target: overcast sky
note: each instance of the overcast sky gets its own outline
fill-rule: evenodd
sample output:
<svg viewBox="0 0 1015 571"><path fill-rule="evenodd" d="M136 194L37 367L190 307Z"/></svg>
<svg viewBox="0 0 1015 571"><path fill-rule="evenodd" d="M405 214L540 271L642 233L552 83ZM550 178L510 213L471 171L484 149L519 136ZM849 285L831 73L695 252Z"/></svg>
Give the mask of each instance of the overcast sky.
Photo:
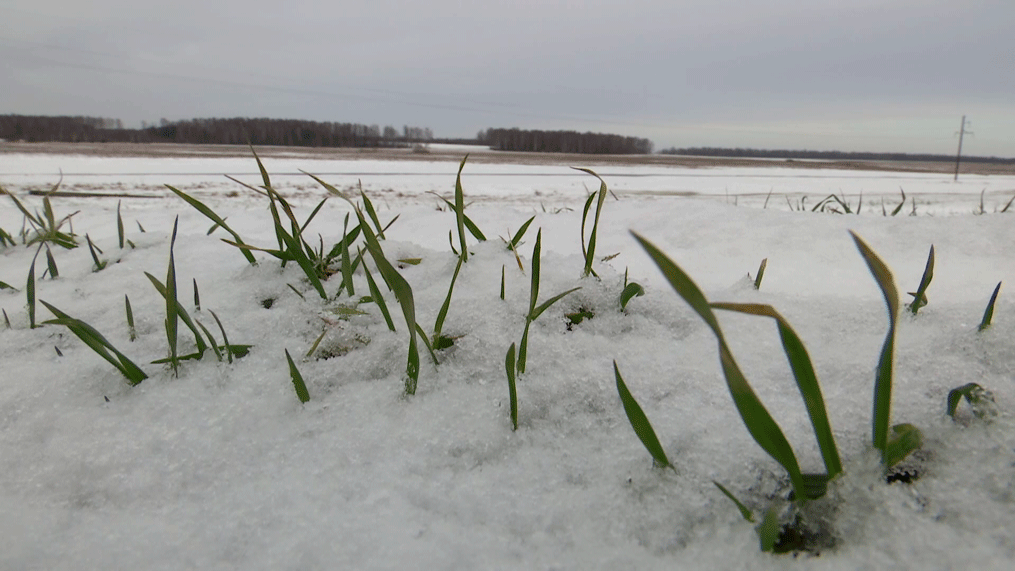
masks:
<svg viewBox="0 0 1015 571"><path fill-rule="evenodd" d="M550 0L458 1L334 0L323 2L260 0L179 0L161 3L132 0L0 0L0 114L67 114L122 118L126 124L199 117L271 117L430 127L437 136L471 136L487 126L613 132L653 139L657 149L672 146L727 146L953 153L963 113L972 123L963 153L1015 157L1015 0L739 0Z"/></svg>

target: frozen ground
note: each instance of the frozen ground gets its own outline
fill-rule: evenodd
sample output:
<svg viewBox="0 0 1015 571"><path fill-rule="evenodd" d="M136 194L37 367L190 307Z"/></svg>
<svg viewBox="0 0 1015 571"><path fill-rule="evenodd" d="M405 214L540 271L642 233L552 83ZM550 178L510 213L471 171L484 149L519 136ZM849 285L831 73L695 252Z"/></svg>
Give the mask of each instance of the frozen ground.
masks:
<svg viewBox="0 0 1015 571"><path fill-rule="evenodd" d="M586 190L597 181L563 166L467 164L463 177L469 214L492 240L475 244L455 288L444 333L460 337L435 369L424 351L418 393L402 395L407 335L393 296L387 295L398 332L391 333L372 304L359 306L369 314L341 320L331 311L349 298L322 302L292 263L283 270L267 254L252 268L235 249L206 234L210 222L159 185L176 184L205 201L251 244L274 248L275 240L264 200L220 175L258 182L253 159L128 159L8 154L0 164L0 183L32 208L42 203L28 188L48 188L64 172L63 190L140 195L121 202L128 237L137 248L117 248L116 198L54 197L57 216L73 213L74 232L92 237L111 264L95 274L87 247L53 251L61 277L37 281L38 297L97 328L151 376L132 389L113 368L60 326L29 329L23 288L35 249L0 248L0 279L23 291L0 290L0 303L14 326L0 335L0 569L185 569L426 568L441 569L767 569L1007 568L1015 555L1015 425L1015 317L1003 286L990 330L976 329L996 282L1015 283L1014 212L998 214L1015 190L1014 178L821 171L603 167L600 172L619 197L604 206L597 254L619 256L596 265L602 281L581 278L580 213ZM721 377L714 339L627 233L636 229L680 264L713 300L770 302L791 321L811 352L846 468L820 512L835 546L795 556L761 554L751 527L710 482L719 480L754 509L787 490L783 471L749 438ZM303 161L275 158L265 164L303 219L325 194L298 169L316 173L341 189L361 182L385 222L400 214L383 245L389 258L423 258L401 270L414 289L418 321L430 331L456 264L446 237L455 220L427 190L451 197L457 163L429 161ZM931 243L937 251L935 275L919 317L900 317L892 420L920 426L926 443L903 467L921 474L913 484L885 484L868 450L874 369L887 324L883 300L846 230L861 234L891 267L902 292L917 287ZM820 470L820 457L771 321L723 314L722 323L744 372L792 442L806 472ZM184 306L215 332L209 309L220 315L231 342L255 345L248 356L231 365L209 358L184 364L177 379L166 366L147 364L166 355L164 303L142 272L165 277L172 219L181 217L175 257ZM581 285L532 325L527 373L519 382L519 430L511 431L503 355L521 337L529 293L528 265L537 226L543 230L541 298ZM628 423L614 386L614 358L678 470L657 470ZM970 381L993 391L999 415L987 423L962 407L958 424L943 414L947 392ZM329 247L340 238L346 203L332 198L306 232ZM855 205L862 189L865 206L860 217L788 210L806 193L808 207L834 191ZM498 238L537 216L522 248L524 275ZM621 312L616 304L625 270L648 291ZM899 202L898 186L917 199L917 216L882 217L880 196L889 211ZM312 398L298 403L282 350L293 353ZM11 199L0 197L0 228L16 234L23 222ZM125 293L133 305L139 339L130 343L123 311ZM568 330L563 313L591 308L596 316ZM768 266L760 292L744 279L767 256ZM201 311L189 299L192 278L200 284ZM317 359L302 357L325 329ZM501 267L506 269L506 301L499 300ZM180 329L184 351L193 347L188 331ZM984 188L986 215L974 216ZM357 295L366 294L366 278L358 274ZM324 284L334 296L340 275Z"/></svg>

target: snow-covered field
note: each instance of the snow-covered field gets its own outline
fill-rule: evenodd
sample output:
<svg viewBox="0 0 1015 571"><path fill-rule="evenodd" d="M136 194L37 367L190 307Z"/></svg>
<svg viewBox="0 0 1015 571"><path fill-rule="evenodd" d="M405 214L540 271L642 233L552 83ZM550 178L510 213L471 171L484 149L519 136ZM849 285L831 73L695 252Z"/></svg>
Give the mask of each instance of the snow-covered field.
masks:
<svg viewBox="0 0 1015 571"><path fill-rule="evenodd" d="M64 327L29 328L25 287L35 248L0 247L0 280L20 289L0 291L12 329L0 329L0 569L653 569L771 569L1005 568L1015 559L1015 321L1007 284L1015 284L1015 208L999 214L1015 191L1015 177L838 171L594 166L620 199L605 202L598 239L596 270L602 279L582 278L581 207L597 180L561 165L466 164L463 179L469 215L491 240L476 242L456 284L443 333L459 338L434 367L424 350L418 392L403 395L407 333L393 294L386 295L397 331L391 333L373 303L359 306L368 314L342 318L333 311L349 297L321 301L294 263L283 269L266 253L252 267L202 215L160 185L170 183L208 203L250 244L273 249L275 238L265 199L222 176L227 173L254 185L260 180L253 159L102 158L67 155L3 155L0 184L40 211L43 201L26 190L51 187L64 172L62 190L125 195L121 210L132 248L117 248L116 197L53 197L57 218L72 213L81 248L53 250L60 277L47 277L44 251L36 263L38 297L95 327L151 377L135 387ZM757 535L711 481L721 482L755 511L788 492L785 472L752 441L728 394L711 332L676 294L630 235L631 228L657 245L694 278L710 300L771 303L789 319L810 350L845 468L816 513L833 546L794 556L759 553ZM418 322L431 331L456 264L447 239L456 219L429 190L452 197L457 162L421 161L265 159L275 184L304 219L326 194L301 168L344 190L364 187L384 224L400 214L383 243L388 258L422 258L400 270L413 288ZM888 323L883 297L850 238L850 228L864 238L891 268L902 292L917 288L931 243L937 260L926 308L899 317L892 421L916 424L924 433L924 446L901 466L920 475L913 483L886 484L869 449L874 372ZM823 466L772 320L720 313L729 343L746 375L793 445L806 473ZM213 357L184 362L176 379L167 366L148 364L167 355L164 302L143 272L165 278L174 217L180 218L174 259L184 307L218 336L209 309L221 318L231 343L254 345L249 355L230 365ZM518 381L519 429L510 429L505 353L521 336L529 301L529 262L537 228L543 229L540 300L581 285L538 319L530 332L528 370ZM612 373L615 359L677 470L657 470L625 417ZM947 391L972 381L994 393L998 416L978 420L963 403L956 423L944 414ZM305 232L312 245L339 241L348 203L331 198ZM808 211L831 192L855 206L863 192L860 216ZM499 239L536 215L521 249L525 273ZM0 195L0 227L17 236L23 220L13 201ZM647 290L621 313L617 302L625 271ZM304 406L293 389L284 349L293 355L312 396ZM1004 280L991 329L976 331L992 289ZM86 232L110 264L93 274ZM123 295L130 296L139 338L129 341ZM745 277L768 257L764 282L757 292ZM590 308L596 316L568 328L563 314ZM881 216L899 203L901 185L908 201L897 217ZM193 350L192 336L181 326L181 353ZM201 309L192 303L191 279L200 286ZM357 297L368 293L361 271L355 277ZM323 330L327 332L314 357L304 357ZM506 300L499 299L501 270L506 274ZM334 297L342 275L324 283Z"/></svg>

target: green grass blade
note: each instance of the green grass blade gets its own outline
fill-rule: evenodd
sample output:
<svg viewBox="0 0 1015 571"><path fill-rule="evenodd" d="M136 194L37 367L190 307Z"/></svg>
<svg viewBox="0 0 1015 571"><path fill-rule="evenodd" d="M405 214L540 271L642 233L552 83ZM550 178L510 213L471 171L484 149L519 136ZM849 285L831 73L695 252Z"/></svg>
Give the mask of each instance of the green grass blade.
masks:
<svg viewBox="0 0 1015 571"><path fill-rule="evenodd" d="M127 319L129 337L131 342L135 341L137 336L135 327L133 314L129 298L125 293L125 303L126 321Z"/></svg>
<svg viewBox="0 0 1015 571"><path fill-rule="evenodd" d="M375 264L385 281L394 293L402 309L410 337L406 371L407 375L405 393L411 395L415 393L419 372L419 359L416 336L416 321L414 300L412 290L409 284L396 270L385 257L377 238L367 224L361 211L357 210L367 249L373 259Z"/></svg>
<svg viewBox="0 0 1015 571"><path fill-rule="evenodd" d="M759 291L763 278L764 274L767 264L768 258L764 258L759 267L754 283L754 288Z"/></svg>
<svg viewBox="0 0 1015 571"><path fill-rule="evenodd" d="M117 208L117 222L118 238L119 248L122 250L124 247L125 241L123 220L121 214L121 202L123 201L118 201Z"/></svg>
<svg viewBox="0 0 1015 571"><path fill-rule="evenodd" d="M455 194L455 206L457 227L460 239L461 257L463 261L468 262L468 252L466 243L464 223L464 208L465 210L463 188L461 182L461 174L466 162L468 155L466 155L461 162L456 179Z"/></svg>
<svg viewBox="0 0 1015 571"><path fill-rule="evenodd" d="M982 387L976 383L968 383L960 387L951 390L948 395L947 400L947 407L946 411L947 415L953 418L961 399L964 397L971 401L970 395L976 390L982 390Z"/></svg>
<svg viewBox="0 0 1015 571"><path fill-rule="evenodd" d="M896 216L902 209L906 201L906 197L903 189L900 186L900 191L902 198L901 202L895 207L891 213L891 216Z"/></svg>
<svg viewBox="0 0 1015 571"><path fill-rule="evenodd" d="M516 364L515 355L515 345L513 342L507 351L505 361L506 372L508 381L509 395L510 418L512 425L512 429L516 431L518 427L517 394L516 389L516 381L515 368Z"/></svg>
<svg viewBox="0 0 1015 571"><path fill-rule="evenodd" d="M46 221L48 222L47 228L55 231L56 225L55 214L48 196L44 196L43 201L44 208L43 209ZM56 189L54 186L54 192Z"/></svg>
<svg viewBox="0 0 1015 571"><path fill-rule="evenodd" d="M301 268L313 287L319 294L321 298L326 300L328 297L321 281L317 274L317 270L314 263L308 258L304 250L302 241L298 240L298 236L291 235L283 228L279 219L276 213L275 220L275 226L276 234L284 243L287 251ZM269 195L281 200L281 197L274 191L269 188L268 191ZM294 221L286 203L280 202L287 214Z"/></svg>
<svg viewBox="0 0 1015 571"><path fill-rule="evenodd" d="M59 277L59 273L57 265L50 249L47 245L46 250L47 264L50 275L52 280Z"/></svg>
<svg viewBox="0 0 1015 571"><path fill-rule="evenodd" d="M1013 195L1013 196L1000 211L1002 213L1006 213L1010 208L1015 200L1015 195Z"/></svg>
<svg viewBox="0 0 1015 571"><path fill-rule="evenodd" d="M262 162L256 152L252 144L248 144L249 147L254 157L261 175L264 187L271 188L271 184L269 175Z"/></svg>
<svg viewBox="0 0 1015 571"><path fill-rule="evenodd" d="M761 523L755 528L759 538L760 547L761 551L766 553L773 552L781 531L781 526L778 519L778 510L776 505L772 505L766 512Z"/></svg>
<svg viewBox="0 0 1015 571"><path fill-rule="evenodd" d="M415 325L415 329L428 352L435 367L438 367L438 360L434 348L429 339L426 333L418 323Z"/></svg>
<svg viewBox="0 0 1015 571"><path fill-rule="evenodd" d="M350 197L340 190L326 182L320 178L308 172L300 170L304 173L312 178L326 189L330 193L346 201L351 205L355 205L353 201Z"/></svg>
<svg viewBox="0 0 1015 571"><path fill-rule="evenodd" d="M166 320L165 325L170 352L171 365L175 376L178 376L178 326L179 316L177 310L178 303L175 264L173 252L178 228L178 217L177 215L174 225L170 243L169 261L166 282L166 294L165 298L166 308Z"/></svg>
<svg viewBox="0 0 1015 571"><path fill-rule="evenodd" d="M326 327L319 336L314 342L306 354L305 358L309 359L317 349L324 338L328 332L328 330Z"/></svg>
<svg viewBox="0 0 1015 571"><path fill-rule="evenodd" d="M396 214L392 219L392 220L387 223L382 230L386 232L396 221L400 218L401 214ZM470 222L467 218L467 222L466 225L469 226Z"/></svg>
<svg viewBox="0 0 1015 571"><path fill-rule="evenodd" d="M251 346L234 346L230 344L225 329L216 313L212 310L208 310L217 324L223 337L224 347L226 350L228 363L232 364L234 355L238 358L244 356ZM242 354L238 354L235 348L238 347L245 347L246 349L242 350ZM214 340L211 341L214 345Z"/></svg>
<svg viewBox="0 0 1015 571"><path fill-rule="evenodd" d="M198 319L194 321L203 332L207 338L211 348L215 354L219 362L221 362L223 358L222 353L218 346L216 341L211 333Z"/></svg>
<svg viewBox="0 0 1015 571"><path fill-rule="evenodd" d="M464 256L460 257L450 283L447 295L440 309L435 322L434 329L434 340L440 337L445 319L449 310L455 283L459 274L462 264L465 260Z"/></svg>
<svg viewBox="0 0 1015 571"><path fill-rule="evenodd" d="M46 322L65 326L81 340L120 371L128 380L134 386L147 378L146 374L134 363L111 344L96 330L88 324L80 320L71 317L43 300L39 301L58 318ZM115 359L110 353L115 354Z"/></svg>
<svg viewBox="0 0 1015 571"><path fill-rule="evenodd" d="M171 191L182 199L206 217L216 223L232 236L236 244L244 245L244 243L240 236L226 224L225 220L218 215L203 203L170 185L164 185ZM252 265L256 265L256 260L250 251L241 248L240 251L248 262ZM144 228L139 225L139 229L144 233Z"/></svg>
<svg viewBox="0 0 1015 571"><path fill-rule="evenodd" d="M715 480L713 484L729 499L735 504L744 519L749 522L754 523L755 519L753 513L741 502L726 488Z"/></svg>
<svg viewBox="0 0 1015 571"><path fill-rule="evenodd" d="M343 277L343 284L347 292L350 297L354 296L355 292L353 284L353 272L349 246L350 242L346 241L349 213L347 213L344 220L343 239L341 242L342 247L341 254L341 269Z"/></svg>
<svg viewBox="0 0 1015 571"><path fill-rule="evenodd" d="M287 349L286 348L285 353L289 367L291 377L297 396L301 403L307 403L310 399L309 393L303 378L292 359Z"/></svg>
<svg viewBox="0 0 1015 571"><path fill-rule="evenodd" d="M987 329L991 324L993 314L996 300L1003 282L999 282L995 288L989 301L978 329L980 331Z"/></svg>
<svg viewBox="0 0 1015 571"><path fill-rule="evenodd" d="M552 297L536 307L530 317L530 321L535 321L542 313L555 303L569 294L581 289L581 287L575 287Z"/></svg>
<svg viewBox="0 0 1015 571"><path fill-rule="evenodd" d="M903 460L911 453L922 446L922 432L912 424L904 423L893 426L891 431L892 435L887 444L884 456L883 464L886 469L896 465Z"/></svg>
<svg viewBox="0 0 1015 571"><path fill-rule="evenodd" d="M372 300L379 308L381 312L386 324L391 331L397 331L391 318L385 301L370 272L365 263L363 267L365 275L367 279L368 285ZM359 253L362 255L362 251Z"/></svg>
<svg viewBox="0 0 1015 571"><path fill-rule="evenodd" d="M828 477L833 477L842 471L841 461L829 422L821 389L808 353L802 341L783 316L770 305L731 303L712 303L713 308L733 311L758 316L770 317L776 321L784 350L810 418L816 439L824 461Z"/></svg>
<svg viewBox="0 0 1015 571"><path fill-rule="evenodd" d="M601 213L608 190L605 181L597 174L593 171L589 169L577 167L571 167L596 177L601 184L598 196L594 220L588 243L587 251L585 251L585 262L584 275L595 275L592 266L595 254L598 226L600 219ZM584 220L585 216L583 214L583 241L584 239Z"/></svg>
<svg viewBox="0 0 1015 571"><path fill-rule="evenodd" d="M525 373L526 369L528 336L531 323L531 320L527 319L519 346L517 362L517 374L521 375Z"/></svg>
<svg viewBox="0 0 1015 571"><path fill-rule="evenodd" d="M502 270L500 286L500 299L505 301L505 265L502 265Z"/></svg>
<svg viewBox="0 0 1015 571"><path fill-rule="evenodd" d="M7 194L28 221L31 224L36 228L41 228L45 226L41 218L34 215L26 209L13 193L7 193Z"/></svg>
<svg viewBox="0 0 1015 571"><path fill-rule="evenodd" d="M35 265L38 255L41 250L41 244L36 253L31 264L26 283L26 287L27 309L29 317L30 329L36 328L36 301L35 278Z"/></svg>
<svg viewBox="0 0 1015 571"><path fill-rule="evenodd" d="M183 306L177 302L176 305L176 311L181 321L191 330L195 337L195 342L200 353L207 349L206 343ZM146 276L164 299L168 298L168 292L166 286L160 282L157 278L149 273L145 272Z"/></svg>
<svg viewBox="0 0 1015 571"><path fill-rule="evenodd" d="M647 417L628 389L621 375L616 361L614 361L614 367L616 384L625 412L634 431L653 459L655 466L663 468L672 467Z"/></svg>
<svg viewBox="0 0 1015 571"><path fill-rule="evenodd" d="M294 292L301 300L306 301L305 296L291 284L287 283L286 285L290 288L290 290Z"/></svg>
<svg viewBox="0 0 1015 571"><path fill-rule="evenodd" d="M194 304L197 311L201 311L201 306L198 286L195 277L192 282L193 286L193 292Z"/></svg>
<svg viewBox="0 0 1015 571"><path fill-rule="evenodd" d="M6 283L7 282L0 281L0 290L6 289L10 289L14 291L15 292L19 291L18 289Z"/></svg>
<svg viewBox="0 0 1015 571"><path fill-rule="evenodd" d="M537 233L537 238L533 250L531 264L531 278L530 293L529 316L533 314L537 305L540 274L541 240L541 228Z"/></svg>
<svg viewBox="0 0 1015 571"><path fill-rule="evenodd" d="M86 240L88 244L90 252L94 262L93 272L98 272L105 268L107 262L99 259L96 249L88 234L86 234Z"/></svg>
<svg viewBox="0 0 1015 571"><path fill-rule="evenodd" d="M721 366L732 398L750 434L761 447L787 470L794 488L801 498L805 497L803 477L794 453L783 433L748 383L728 347L718 322L705 296L685 272L656 247L636 233L631 233L650 256L673 288L709 326L717 338Z"/></svg>
<svg viewBox="0 0 1015 571"><path fill-rule="evenodd" d="M321 200L300 228L300 232L302 233L317 215L327 200L327 196Z"/></svg>
<svg viewBox="0 0 1015 571"><path fill-rule="evenodd" d="M894 345L899 305L898 293L891 272L884 263L868 245L854 233L850 233L860 252L883 294L889 314L889 329L883 345L876 375L873 405L872 440L873 447L881 452L883 462L887 460L887 447L891 404Z"/></svg>
<svg viewBox="0 0 1015 571"><path fill-rule="evenodd" d="M935 258L934 246L932 244L923 275L919 286L916 292L912 294L914 298L913 302L909 305L911 312L916 315L919 308L927 304L927 299L925 293L933 277L934 264Z"/></svg>
<svg viewBox="0 0 1015 571"><path fill-rule="evenodd" d="M534 220L536 216L532 216L532 217L522 224L522 225L519 229L511 239L508 245L508 249L511 250L518 247L523 237L530 225ZM583 241L583 251L584 249L584 239Z"/></svg>
<svg viewBox="0 0 1015 571"><path fill-rule="evenodd" d="M462 216L465 228L471 233L476 240L482 242L487 240L484 234L472 220L468 215L463 213ZM430 191L447 204L450 210L457 215L457 209L454 203L432 191ZM385 230L392 224L390 223L385 228Z"/></svg>
<svg viewBox="0 0 1015 571"><path fill-rule="evenodd" d="M644 288L640 284L633 282L626 284L620 296L620 304L622 312L626 309L626 305L635 297L639 297L645 294Z"/></svg>
<svg viewBox="0 0 1015 571"><path fill-rule="evenodd" d="M3 315L5 325L8 330L12 328L11 325L8 315L7 316L6 312L5 309L1 310Z"/></svg>
<svg viewBox="0 0 1015 571"><path fill-rule="evenodd" d="M584 205L581 224L581 241L582 255L583 259L588 259L588 251L585 239L585 233L587 217L592 204L596 197L596 193L590 193L588 196Z"/></svg>
<svg viewBox="0 0 1015 571"><path fill-rule="evenodd" d="M361 196L363 200L364 208L367 214L377 230L377 237L382 240L386 238L373 205L368 196L363 192L361 186Z"/></svg>

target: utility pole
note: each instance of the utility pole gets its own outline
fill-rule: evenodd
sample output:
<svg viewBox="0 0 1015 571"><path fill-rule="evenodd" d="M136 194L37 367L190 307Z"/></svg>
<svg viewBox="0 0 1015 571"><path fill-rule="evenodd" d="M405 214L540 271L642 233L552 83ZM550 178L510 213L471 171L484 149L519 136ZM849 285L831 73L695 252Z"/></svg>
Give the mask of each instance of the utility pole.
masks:
<svg viewBox="0 0 1015 571"><path fill-rule="evenodd" d="M956 162L954 180L957 181L958 176L961 157L962 146L963 138L965 134L974 134L970 131L966 131L965 127L966 125L966 117L967 116L963 115L960 130L957 134L959 135L959 141Z"/></svg>

